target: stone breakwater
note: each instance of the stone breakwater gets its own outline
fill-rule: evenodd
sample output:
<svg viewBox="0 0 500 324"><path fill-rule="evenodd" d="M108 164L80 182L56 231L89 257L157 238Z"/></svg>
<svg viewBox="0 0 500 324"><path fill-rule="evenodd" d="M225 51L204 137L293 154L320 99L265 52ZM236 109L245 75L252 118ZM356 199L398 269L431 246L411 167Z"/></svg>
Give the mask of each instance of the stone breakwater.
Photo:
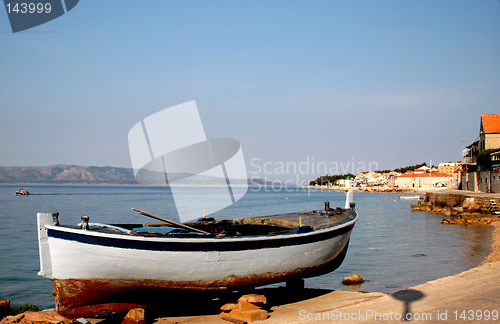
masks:
<svg viewBox="0 0 500 324"><path fill-rule="evenodd" d="M467 192L455 190L451 190L446 192L427 192L424 200L416 204L412 204L411 207L414 211L429 211L442 213L451 217L443 219L442 223L447 224L462 223L466 224L475 223L489 223L500 219L500 195L485 194L472 192Z"/></svg>

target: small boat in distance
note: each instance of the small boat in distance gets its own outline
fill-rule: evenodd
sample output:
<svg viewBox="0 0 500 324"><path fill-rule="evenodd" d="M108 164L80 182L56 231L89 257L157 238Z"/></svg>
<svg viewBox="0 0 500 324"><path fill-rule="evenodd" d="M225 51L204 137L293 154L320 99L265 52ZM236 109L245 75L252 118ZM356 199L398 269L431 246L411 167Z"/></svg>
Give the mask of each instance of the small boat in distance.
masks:
<svg viewBox="0 0 500 324"><path fill-rule="evenodd" d="M420 195L415 195L413 196L399 196L398 195L399 199L410 200L423 200L424 198L424 196Z"/></svg>
<svg viewBox="0 0 500 324"><path fill-rule="evenodd" d="M15 192L15 195L21 196L26 195L30 195L30 193L27 189L21 188L19 188L19 190Z"/></svg>
<svg viewBox="0 0 500 324"><path fill-rule="evenodd" d="M358 218L351 192L347 194L345 208L332 209L325 202L325 209L260 217L229 219L225 220L203 219L191 223L146 225L136 224L111 224L89 223L88 216L82 216L82 223L78 225L59 225L58 213L37 213L40 260L41 269L39 275L53 280L56 312L70 318L89 316L157 304L168 296L172 298L176 293L197 291L214 292L228 291L317 276L333 271L340 266L346 255L351 232ZM159 217L140 211L145 215Z"/></svg>

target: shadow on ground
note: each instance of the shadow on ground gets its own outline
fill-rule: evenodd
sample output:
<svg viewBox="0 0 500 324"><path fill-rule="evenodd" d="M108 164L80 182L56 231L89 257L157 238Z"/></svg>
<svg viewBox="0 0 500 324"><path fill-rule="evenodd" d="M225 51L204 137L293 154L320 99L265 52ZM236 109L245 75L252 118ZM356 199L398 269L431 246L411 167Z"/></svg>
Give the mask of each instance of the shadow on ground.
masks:
<svg viewBox="0 0 500 324"><path fill-rule="evenodd" d="M421 292L417 290L411 289L404 289L406 290L399 291L390 295L394 298L405 303L405 306L402 315L403 320L407 320L407 321L411 320L412 316L410 305L413 302L422 299L426 295Z"/></svg>
<svg viewBox="0 0 500 324"><path fill-rule="evenodd" d="M284 287L274 287L272 288L262 288L237 292L211 293L179 293L166 295L154 305L145 307L146 323L153 323L159 318L170 318L192 316L203 316L218 315L220 312L220 307L229 302L236 302L238 298L245 294L261 294L266 296L267 302L264 309L269 310L273 307L297 302L321 296L332 292L334 290L304 288L306 289L292 289ZM121 323L127 312L125 311L100 317L100 320L88 320L92 323L107 324L116 324Z"/></svg>

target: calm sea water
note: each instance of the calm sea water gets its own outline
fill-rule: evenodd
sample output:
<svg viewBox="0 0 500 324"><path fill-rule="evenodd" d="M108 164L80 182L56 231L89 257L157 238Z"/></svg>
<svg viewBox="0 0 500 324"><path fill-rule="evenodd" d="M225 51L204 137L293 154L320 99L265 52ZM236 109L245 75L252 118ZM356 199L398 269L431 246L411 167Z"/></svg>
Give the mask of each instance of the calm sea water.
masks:
<svg viewBox="0 0 500 324"><path fill-rule="evenodd" d="M487 225L461 226L441 226L442 215L424 212L412 212L410 206L415 201L399 200L397 194L356 193L354 197L359 218L352 234L348 254L342 266L334 272L306 280L306 287L339 290L346 289L341 283L342 278L353 273L359 273L366 281L359 289L366 291L393 292L445 276L456 274L478 265L489 252L487 247L492 229ZM0 193L0 298L10 299L13 305L28 303L36 304L44 308L53 307L54 301L50 293L54 290L51 281L37 276L39 266L36 221L36 212L60 212L60 224L77 224L83 214L89 216L91 222L105 222L152 223L158 222L131 211L131 206L174 220L178 220L169 187L119 186L34 185L29 186L32 196L14 196L18 187L13 185L1 185ZM295 189L272 190L264 187L250 189L245 197L233 205L211 216L223 218L259 216L298 211L322 209L325 201L330 201L331 207L344 206L345 194L332 191ZM203 193L206 188L196 188L198 194Z"/></svg>

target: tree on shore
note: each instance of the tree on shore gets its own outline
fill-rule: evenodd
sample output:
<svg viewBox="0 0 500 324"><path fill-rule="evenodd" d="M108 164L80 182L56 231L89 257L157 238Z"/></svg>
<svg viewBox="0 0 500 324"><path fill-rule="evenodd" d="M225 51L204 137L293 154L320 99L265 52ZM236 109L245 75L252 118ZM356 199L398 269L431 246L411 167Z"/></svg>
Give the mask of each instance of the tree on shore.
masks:
<svg viewBox="0 0 500 324"><path fill-rule="evenodd" d="M329 175L321 176L314 180L310 181L309 185L326 185L329 183L334 184L337 180L341 179L345 179L348 177L352 178L351 179L355 177L356 176L350 173L346 173L348 174L336 175Z"/></svg>
<svg viewBox="0 0 500 324"><path fill-rule="evenodd" d="M402 173L402 174L407 172L408 171L420 168L424 166L427 166L426 162L423 162L423 163L415 165L404 167L402 168L394 169L395 172Z"/></svg>
<svg viewBox="0 0 500 324"><path fill-rule="evenodd" d="M356 176L348 172L348 174L334 175L329 175L321 176L314 180L311 180L309 184L312 185L326 185L329 183L334 184L337 180L341 179L345 179L349 176L352 180ZM426 162L422 162L424 163L404 167L395 169L393 170L378 170L373 172L382 173L389 173L393 171L395 172L402 173L406 173L407 171L417 169L427 165ZM370 172L368 171L366 172L362 172L365 173Z"/></svg>

